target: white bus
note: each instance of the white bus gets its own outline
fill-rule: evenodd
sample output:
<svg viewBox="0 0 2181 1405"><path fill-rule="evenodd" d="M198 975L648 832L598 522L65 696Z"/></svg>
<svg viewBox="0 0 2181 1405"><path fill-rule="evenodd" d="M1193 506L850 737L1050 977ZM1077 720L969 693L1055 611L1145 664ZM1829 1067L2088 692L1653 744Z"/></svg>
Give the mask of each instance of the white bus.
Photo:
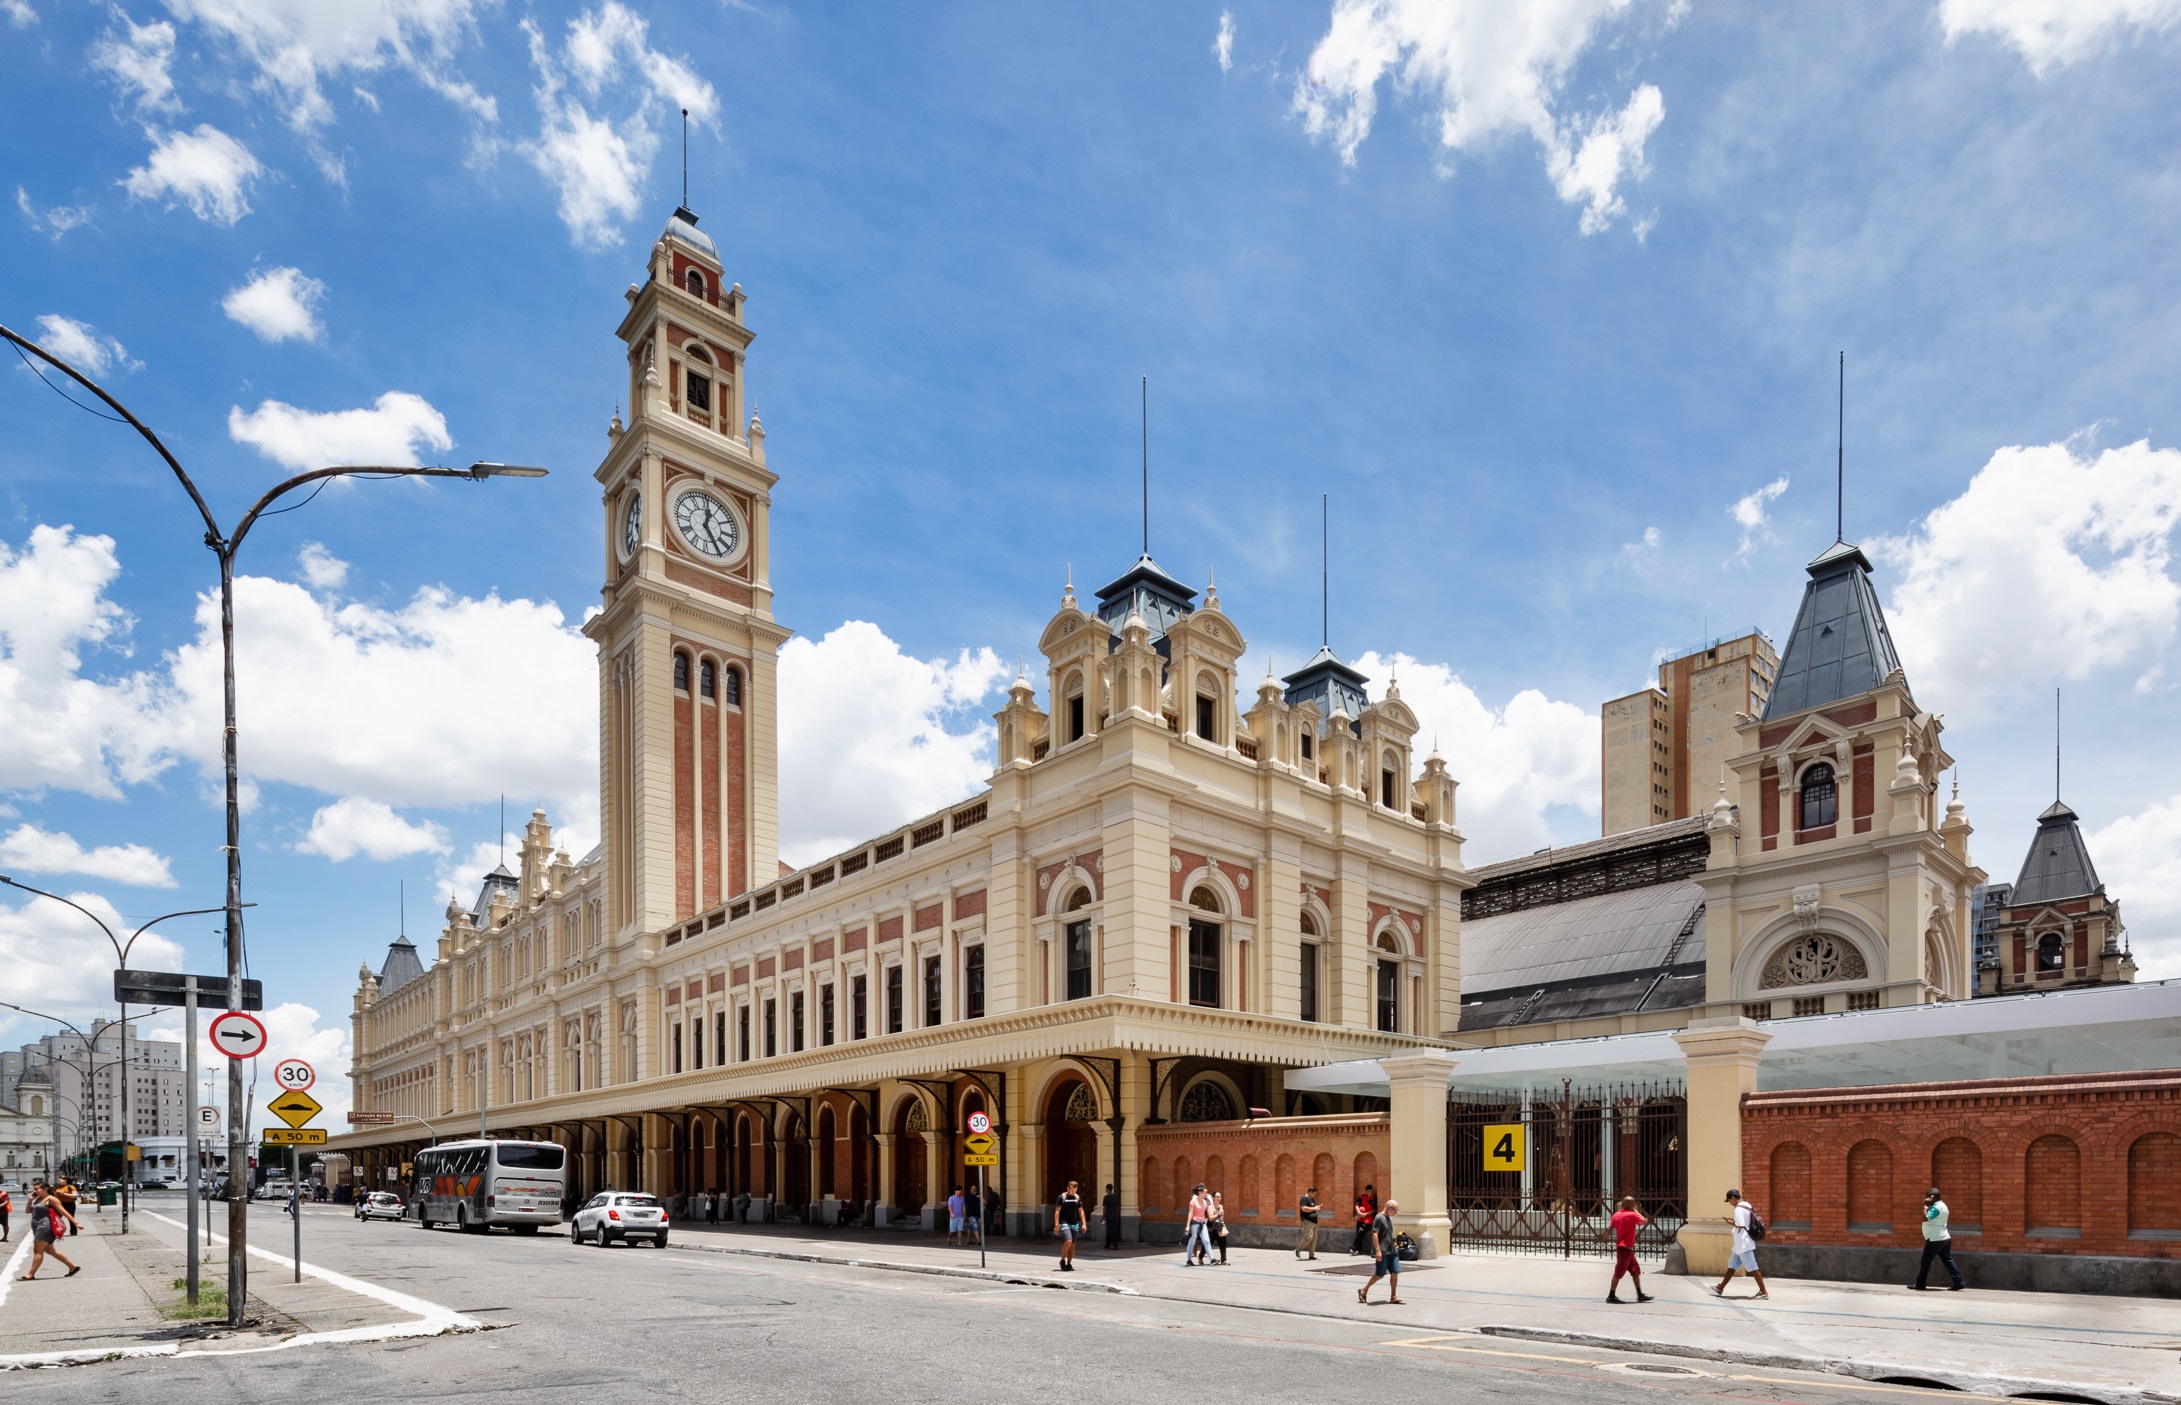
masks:
<svg viewBox="0 0 2181 1405"><path fill-rule="evenodd" d="M436 1145L414 1155L412 1174L412 1211L423 1228L448 1224L466 1232L483 1232L496 1224L520 1233L535 1233L540 1226L560 1222L565 1179L566 1151L561 1145L548 1142L473 1139Z"/></svg>

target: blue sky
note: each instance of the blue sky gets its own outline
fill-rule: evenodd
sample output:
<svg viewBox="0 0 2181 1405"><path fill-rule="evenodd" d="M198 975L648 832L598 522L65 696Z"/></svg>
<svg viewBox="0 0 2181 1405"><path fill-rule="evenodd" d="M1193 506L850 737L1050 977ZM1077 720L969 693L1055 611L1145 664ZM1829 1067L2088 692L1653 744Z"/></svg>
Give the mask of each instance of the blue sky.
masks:
<svg viewBox="0 0 2181 1405"><path fill-rule="evenodd" d="M261 528L245 549L243 734L253 955L304 1046L335 1058L357 962L383 953L402 881L417 936L493 844L503 788L513 828L540 801L584 844L595 814L595 682L577 623L599 583L598 457L621 384L611 328L679 189L677 105L691 106L690 199L750 297L751 389L777 472L773 563L797 722L786 740L788 856L805 859L958 797L987 765L981 723L1073 573L1095 587L1136 554L1139 376L1149 375L1153 554L1192 584L1216 579L1259 664L1289 669L1318 643L1318 495L1331 497L1332 643L1379 673L1391 662L1460 776L1473 860L1596 833L1596 705L1642 684L1660 655L1754 625L1784 639L1807 561L1832 538L1835 355L1847 351L1847 534L1871 547L1918 701L1946 715L1983 866L2010 878L2050 789L2051 689L2068 688L2068 785L2149 968L2181 974L2181 792L2172 531L2181 514L2179 0L1913 0L1846 11L1683 0L949 8L494 4L481 0L138 0L116 7L0 0L0 321L81 357L176 449L226 518L293 464L361 452L550 464L544 483L344 486ZM198 611L214 570L178 490L132 434L69 407L18 367L0 379L0 632L0 869L140 915L218 901L216 738ZM0 954L54 1005L94 1009L99 963L53 915L0 900ZM217 941L201 923L160 958L212 970Z"/></svg>

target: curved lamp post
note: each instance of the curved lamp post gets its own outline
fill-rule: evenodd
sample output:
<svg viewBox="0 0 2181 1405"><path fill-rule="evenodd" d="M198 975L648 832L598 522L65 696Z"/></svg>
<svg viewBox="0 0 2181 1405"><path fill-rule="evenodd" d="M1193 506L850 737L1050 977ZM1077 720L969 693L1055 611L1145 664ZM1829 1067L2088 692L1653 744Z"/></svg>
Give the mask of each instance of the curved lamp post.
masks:
<svg viewBox="0 0 2181 1405"><path fill-rule="evenodd" d="M215 554L219 566L223 668L223 764L225 783L226 926L225 945L230 1010L239 1008L243 977L243 946L233 591L234 558L250 528L274 502L301 486L343 476L464 478L476 481L497 477L544 477L546 468L481 461L467 467L356 465L322 468L295 475L271 487L244 513L231 533L223 531L196 485L156 434L108 392L64 360L1 324L0 339L54 367L90 392L137 432L168 466L197 509L205 527L204 542ZM238 1171L247 1164L242 1130L245 1118L240 1064L231 1061L229 1072L228 1325L241 1326L246 1305L248 1206Z"/></svg>

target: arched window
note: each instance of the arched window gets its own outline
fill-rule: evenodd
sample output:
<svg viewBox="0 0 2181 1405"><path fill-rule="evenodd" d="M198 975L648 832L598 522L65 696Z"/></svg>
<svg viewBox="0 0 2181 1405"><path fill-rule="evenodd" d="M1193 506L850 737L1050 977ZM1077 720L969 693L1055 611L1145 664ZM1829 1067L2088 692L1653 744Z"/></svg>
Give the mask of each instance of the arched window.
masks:
<svg viewBox="0 0 2181 1405"><path fill-rule="evenodd" d="M1399 763L1397 755L1389 749L1382 759L1380 775L1380 803L1387 809L1399 809Z"/></svg>
<svg viewBox="0 0 2181 1405"><path fill-rule="evenodd" d="M2039 973L2060 972L2065 966L2065 943L2062 934L2048 931L2039 938L2037 950L2036 969Z"/></svg>
<svg viewBox="0 0 2181 1405"><path fill-rule="evenodd" d="M725 701L728 705L739 707L742 702L742 678L739 670L733 667L725 669Z"/></svg>
<svg viewBox="0 0 2181 1405"><path fill-rule="evenodd" d="M1318 923L1313 914L1306 910L1301 914L1300 927L1302 937L1299 955L1299 1019L1314 1022L1319 1019L1320 935Z"/></svg>
<svg viewBox="0 0 2181 1405"><path fill-rule="evenodd" d="M1218 1009L1222 1003L1222 985L1223 928L1220 923L1192 918L1188 932L1188 1000L1191 1005ZM1216 894L1208 888L1199 888L1190 896L1191 907L1213 913L1220 911Z"/></svg>
<svg viewBox="0 0 2181 1405"><path fill-rule="evenodd" d="M701 698L714 699L717 691L717 672L715 664L709 660L705 660L700 663L699 674L699 690Z"/></svg>
<svg viewBox="0 0 2181 1405"><path fill-rule="evenodd" d="M1190 905L1200 910L1213 913L1221 913L1223 910L1218 896L1214 890L1208 887L1199 887L1191 894Z"/></svg>
<svg viewBox="0 0 2181 1405"><path fill-rule="evenodd" d="M1803 773L1799 795L1799 828L1807 830L1833 825L1837 817L1837 787L1833 769L1828 763L1819 762Z"/></svg>
<svg viewBox="0 0 2181 1405"><path fill-rule="evenodd" d="M2137 1139L2129 1149L2127 1164L2128 1190L2128 1234L2131 1239L2181 1240L2181 1205L2177 1205L2170 1188L2181 1181L2181 1138L2165 1131L2153 1131Z"/></svg>
<svg viewBox="0 0 2181 1405"><path fill-rule="evenodd" d="M1224 1121L1236 1120L1238 1115L1231 1097L1223 1085L1207 1077L1197 1082L1186 1090L1179 1106L1177 1120L1184 1122Z"/></svg>
<svg viewBox="0 0 2181 1405"><path fill-rule="evenodd" d="M1381 958L1376 963L1375 1000L1376 1028L1383 1032L1399 1032L1399 1004L1400 966L1397 960ZM1390 939L1381 937L1381 947L1391 946Z"/></svg>
<svg viewBox="0 0 2181 1405"><path fill-rule="evenodd" d="M707 297L707 282L703 273L695 269L689 269L685 277L685 286L690 294L701 299Z"/></svg>
<svg viewBox="0 0 2181 1405"><path fill-rule="evenodd" d="M679 692L688 692L690 680L689 656L685 653L678 651L673 656L673 668L672 679L674 689Z"/></svg>
<svg viewBox="0 0 2181 1405"><path fill-rule="evenodd" d="M1094 992L1093 948L1093 924L1087 916L1068 922L1065 929L1064 970L1065 998L1071 1000L1089 998ZM1067 900L1064 911L1073 913L1089 907L1091 897L1087 888L1078 887Z"/></svg>

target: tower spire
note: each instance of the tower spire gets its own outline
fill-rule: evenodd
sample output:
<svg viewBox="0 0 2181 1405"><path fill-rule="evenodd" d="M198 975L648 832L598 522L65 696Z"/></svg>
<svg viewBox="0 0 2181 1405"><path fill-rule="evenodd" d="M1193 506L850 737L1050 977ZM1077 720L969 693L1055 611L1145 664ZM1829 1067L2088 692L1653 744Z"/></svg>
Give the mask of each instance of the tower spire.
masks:
<svg viewBox="0 0 2181 1405"><path fill-rule="evenodd" d="M1329 494L1321 494L1321 647L1329 647Z"/></svg>
<svg viewBox="0 0 2181 1405"><path fill-rule="evenodd" d="M682 128L682 195L681 204L684 209L688 207L688 109L684 106L681 110Z"/></svg>
<svg viewBox="0 0 2181 1405"><path fill-rule="evenodd" d="M2061 802L2061 688L2055 687L2055 803Z"/></svg>
<svg viewBox="0 0 2181 1405"><path fill-rule="evenodd" d="M1141 377L1141 396L1140 421L1142 440L1142 490L1143 556L1148 556L1148 374Z"/></svg>
<svg viewBox="0 0 2181 1405"><path fill-rule="evenodd" d="M1845 355L1844 350L1839 353L1838 383L1836 397L1836 541L1844 541L1844 367Z"/></svg>

